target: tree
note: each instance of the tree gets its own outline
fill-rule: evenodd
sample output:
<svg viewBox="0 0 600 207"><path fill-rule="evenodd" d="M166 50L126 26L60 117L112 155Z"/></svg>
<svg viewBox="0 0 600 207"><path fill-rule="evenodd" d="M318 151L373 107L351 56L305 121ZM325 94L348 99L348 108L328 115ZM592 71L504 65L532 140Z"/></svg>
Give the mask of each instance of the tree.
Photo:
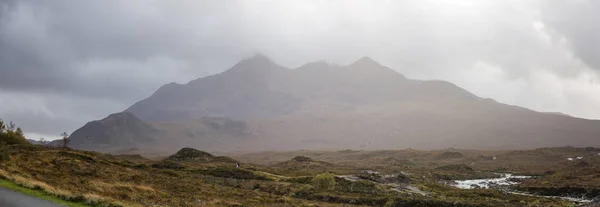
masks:
<svg viewBox="0 0 600 207"><path fill-rule="evenodd" d="M19 127L18 127L15 132L16 136L23 137L24 137L24 134L21 128Z"/></svg>
<svg viewBox="0 0 600 207"><path fill-rule="evenodd" d="M3 122L5 121L0 120L0 142L2 142L9 145L16 144L21 144L25 145L30 144L25 138L24 135L23 130L15 126L17 125L13 122L9 122L8 126Z"/></svg>
<svg viewBox="0 0 600 207"><path fill-rule="evenodd" d="M61 144L63 148L67 148L69 144L70 140L69 135L67 132L63 132L62 134L61 132L61 136L64 138L62 138L62 142Z"/></svg>
<svg viewBox="0 0 600 207"><path fill-rule="evenodd" d="M39 141L43 146L44 144L45 146L46 142L45 138L41 137L40 136Z"/></svg>
<svg viewBox="0 0 600 207"><path fill-rule="evenodd" d="M0 119L0 133L4 133L6 129L6 125L4 124L3 120Z"/></svg>

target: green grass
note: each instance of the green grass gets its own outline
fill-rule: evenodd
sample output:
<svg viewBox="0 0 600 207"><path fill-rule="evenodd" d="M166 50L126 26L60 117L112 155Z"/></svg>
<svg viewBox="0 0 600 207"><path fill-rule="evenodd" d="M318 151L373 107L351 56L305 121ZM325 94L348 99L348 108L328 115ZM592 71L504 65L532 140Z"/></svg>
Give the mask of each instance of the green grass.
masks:
<svg viewBox="0 0 600 207"><path fill-rule="evenodd" d="M72 202L63 200L55 196L51 195L39 190L35 190L23 187L16 184L7 180L1 179L0 180L0 186L10 189L14 191L22 193L31 196L39 198L63 205L66 205L70 207L91 207L88 205L84 205L86 204Z"/></svg>

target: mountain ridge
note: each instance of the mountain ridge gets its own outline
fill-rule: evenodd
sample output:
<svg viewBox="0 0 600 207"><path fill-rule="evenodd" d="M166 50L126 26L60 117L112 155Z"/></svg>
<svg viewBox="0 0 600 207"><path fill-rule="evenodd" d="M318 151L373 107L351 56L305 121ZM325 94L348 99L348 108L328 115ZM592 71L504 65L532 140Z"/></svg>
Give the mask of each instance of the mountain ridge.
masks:
<svg viewBox="0 0 600 207"><path fill-rule="evenodd" d="M150 97L134 104L124 111L134 113L143 120L150 121L169 121L198 118L205 116L219 116L237 118L249 118L276 116L286 115L300 107L297 103L307 99L336 99L336 101L345 101L366 102L391 99L401 99L409 96L419 96L428 93L443 95L450 93L460 93L462 97L476 97L470 93L449 82L443 81L424 81L408 79L403 75L387 67L381 65L370 58L364 57L346 66L340 66L322 63L308 64L295 69L290 69L280 66L264 56L260 55L244 60L222 73L193 80L186 84L168 84L161 87ZM259 108L268 108L269 110L248 114L235 110L242 107L240 102L247 102L243 105L257 104L245 112ZM225 109L218 108L223 104L233 104ZM410 93L421 88L425 90ZM185 108L186 112L181 112L181 108ZM238 111L233 114L228 111ZM279 104L273 107L272 103ZM171 108L168 112L162 111Z"/></svg>
<svg viewBox="0 0 600 207"><path fill-rule="evenodd" d="M475 149L518 149L565 146L600 146L600 142L594 139L600 132L600 121L583 119L538 112L522 107L503 104L491 99L479 97L450 82L437 80L413 80L367 57L343 66L321 61L311 62L294 69L285 68L272 61L265 56L258 55L241 61L230 69L218 74L196 79L184 84L169 83L161 87L151 96L134 104L125 111L158 131L141 137L152 137L156 142L148 142L147 148L171 148L192 147L203 150L220 151L250 151L316 149L389 149L406 148L429 149L452 148ZM135 132L126 132L134 137Z"/></svg>
<svg viewBox="0 0 600 207"><path fill-rule="evenodd" d="M155 128L147 124L129 112L122 112L111 114L104 119L88 122L82 127L73 132L69 137L71 139L70 146L82 149L91 149L107 147L119 147L128 148L142 146L154 141L154 137L158 132Z"/></svg>

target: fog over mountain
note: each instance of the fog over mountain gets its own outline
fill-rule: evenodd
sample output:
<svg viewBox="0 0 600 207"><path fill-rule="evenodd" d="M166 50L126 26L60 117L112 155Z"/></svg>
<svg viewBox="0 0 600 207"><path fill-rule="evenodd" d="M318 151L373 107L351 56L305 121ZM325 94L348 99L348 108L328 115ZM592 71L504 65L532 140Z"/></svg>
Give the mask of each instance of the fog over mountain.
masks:
<svg viewBox="0 0 600 207"><path fill-rule="evenodd" d="M600 2L591 0L568 1L552 0L510 1L482 1L476 0L442 1L425 0L391 1L175 1L110 0L96 1L55 0L51 1L21 0L0 0L0 116L21 125L30 139L37 139L42 136L50 139L64 131L72 132L89 121L101 119L112 113L125 110L136 102L148 97L166 83L178 83L162 87L157 93L195 84L197 78L218 74L258 52L287 68L297 68L308 62L320 60L347 65L366 55L411 79L449 81L477 96L541 111L594 119L600 118L599 56ZM290 83L288 89L294 98L283 96L272 96L268 103L275 103L277 115L289 113L303 105L294 101L305 98L301 91L311 91L309 83L304 90ZM248 99L234 94L233 89L224 89L230 97L212 97L208 100ZM213 112L225 113L213 103L202 101ZM251 106L257 114L266 103L257 101ZM139 112L142 119L149 119L160 114ZM384 90L379 94L367 94L377 101L378 95L390 92ZM205 112L195 111L190 116L199 116ZM256 114L235 113L253 118ZM229 109L238 100L229 100ZM323 96L332 91L323 91L316 96ZM270 77L255 77L257 82ZM314 84L323 84L315 77ZM334 100L344 100L344 94ZM181 102L182 106L189 106L189 102ZM280 107L288 102L290 108ZM273 86L250 85L269 88ZM236 82L236 78L224 81ZM294 72L298 77L305 74Z"/></svg>
<svg viewBox="0 0 600 207"><path fill-rule="evenodd" d="M172 151L186 146L209 151L242 152L277 150L322 149L334 150L347 149L402 149L406 148L429 149L455 148L472 149L520 149L565 146L600 146L597 137L600 132L600 121L575 118L561 114L536 112L525 108L503 104L491 99L481 98L449 82L443 81L427 81L410 79L368 57L364 57L348 65L338 65L321 61L306 64L296 69L289 69L279 65L262 54L242 61L223 73L197 79L185 84L167 83L149 97L136 103L120 114L114 114L102 120L88 123L71 136L74 147L112 152L133 152L140 153Z"/></svg>

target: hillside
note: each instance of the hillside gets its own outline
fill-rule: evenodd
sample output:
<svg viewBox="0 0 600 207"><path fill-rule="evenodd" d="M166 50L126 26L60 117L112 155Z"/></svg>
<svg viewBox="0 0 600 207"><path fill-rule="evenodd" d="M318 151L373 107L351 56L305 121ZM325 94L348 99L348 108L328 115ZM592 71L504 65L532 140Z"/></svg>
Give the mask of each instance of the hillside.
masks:
<svg viewBox="0 0 600 207"><path fill-rule="evenodd" d="M249 119L278 117L300 111L309 105L325 105L329 103L340 103L352 106L366 106L397 102L417 100L477 100L475 96L464 90L448 82L440 81L423 81L411 80L367 57L362 58L347 66L340 66L322 62L309 63L293 70L278 65L266 57L259 55L242 61L223 73L198 79L182 85L173 83L165 85L159 89L150 97L135 104L126 110L146 121L154 122L175 121L205 117L227 117L235 119Z"/></svg>
<svg viewBox="0 0 600 207"><path fill-rule="evenodd" d="M70 146L81 149L124 148L129 148L147 145L153 142L155 136L159 136L159 133L156 129L142 121L130 113L125 112L121 113L112 114L101 120L93 121L89 122L79 129L73 132L70 136L71 141Z"/></svg>
<svg viewBox="0 0 600 207"><path fill-rule="evenodd" d="M268 166L244 163L238 168L233 162L214 160L205 163L203 158L215 158L208 153L189 148L183 149L166 159L160 160L149 160L137 155L117 156L101 153L33 145L1 145L0 154L7 155L0 159L0 186L9 183L48 196L88 206L308 206L458 206L464 207L487 206L574 206L573 202L531 195L506 194L502 189L459 189L446 183L453 179L452 174L464 171L461 176L476 178L482 174L493 174L484 169L513 165L516 157L530 163L541 160L537 166L522 165L528 169L509 168L516 173L540 169L554 168L555 174L545 174L515 187L521 189L530 189L534 192L555 191L548 195L567 195L575 197L582 194L572 194L569 189L557 192L552 189L575 183L586 182L586 187L576 189L597 192L599 182L590 166L579 181L565 176L579 171L575 165L564 164L566 160L560 156L586 155L585 161L593 165L599 162L598 156L587 158L587 154L600 152L598 149L580 149L574 148L505 152L463 152L465 157L441 161L431 160L440 152L418 151L386 151L366 152L362 151L312 152L308 151L291 153L303 153L312 157L296 157L291 160ZM391 156L399 158L412 153L432 156L409 158L416 166L392 166L380 162L379 157ZM499 158L495 160L481 161L482 165L465 166L478 156L496 154ZM348 165L318 161L313 157L324 158L338 157L354 164ZM553 180L553 188L544 188L538 184ZM564 167L556 168L550 163L559 163ZM438 178L441 172L451 177Z"/></svg>
<svg viewBox="0 0 600 207"><path fill-rule="evenodd" d="M73 134L73 145L77 147L88 145L102 146L130 147L142 142L145 149L173 151L183 147L192 147L206 151L239 152L274 150L322 149L328 150L345 149L393 149L406 148L429 149L453 148L474 149L524 149L542 147L577 146L599 146L600 121L583 119L550 113L541 113L520 107L503 104L490 99L480 98L449 82L413 80L366 57L345 66L336 65L322 61L309 63L295 69L289 69L278 65L266 57L259 55L242 61L223 73L197 79L185 84L166 84L151 96L133 105L124 112L132 117L138 117L147 124L138 124L144 130L115 125L111 128L93 121Z"/></svg>

